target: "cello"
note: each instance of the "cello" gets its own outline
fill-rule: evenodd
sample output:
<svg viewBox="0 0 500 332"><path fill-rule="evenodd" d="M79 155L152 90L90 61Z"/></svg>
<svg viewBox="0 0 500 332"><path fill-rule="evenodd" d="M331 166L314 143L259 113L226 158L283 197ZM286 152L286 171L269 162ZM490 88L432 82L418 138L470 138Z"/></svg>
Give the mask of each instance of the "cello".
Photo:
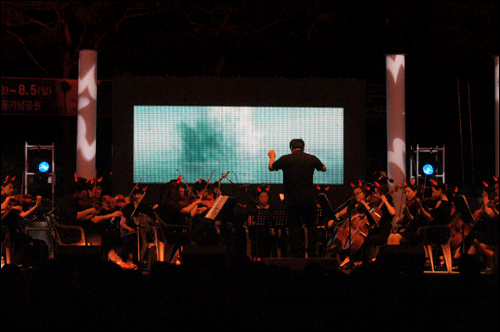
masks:
<svg viewBox="0 0 500 332"><path fill-rule="evenodd" d="M349 254L355 253L360 248L364 241L364 238L368 235L370 224L366 213L357 212L352 215L348 211L348 217L344 218L334 230L335 236L331 239L329 241L327 245L327 251L337 254L345 250L347 250ZM357 193L344 204L349 203L343 210L348 209L353 200L359 195L364 194L363 190ZM356 208L361 205L366 209L367 207L362 204L364 198L357 202L354 208ZM358 235L362 235L361 239Z"/></svg>
<svg viewBox="0 0 500 332"><path fill-rule="evenodd" d="M452 234L451 237L450 244L452 251L455 251L455 259L460 255L459 246L464 254L470 246L472 241L469 236L476 226L481 221L484 216L484 212L485 206L492 208L498 203L498 196L494 199L489 200L486 204L479 208L473 213L471 213L465 196L458 196L454 201L456 210L454 214L453 220L450 224Z"/></svg>

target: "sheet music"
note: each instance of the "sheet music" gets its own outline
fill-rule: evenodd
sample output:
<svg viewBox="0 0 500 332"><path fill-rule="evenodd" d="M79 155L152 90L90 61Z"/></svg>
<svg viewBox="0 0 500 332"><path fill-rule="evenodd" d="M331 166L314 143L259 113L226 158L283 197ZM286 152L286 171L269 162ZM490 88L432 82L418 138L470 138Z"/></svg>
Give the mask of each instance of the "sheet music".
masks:
<svg viewBox="0 0 500 332"><path fill-rule="evenodd" d="M217 197L217 198L210 209L206 214L205 217L206 219L215 220L215 219L223 207L227 200L228 200L229 196L226 196L222 195Z"/></svg>

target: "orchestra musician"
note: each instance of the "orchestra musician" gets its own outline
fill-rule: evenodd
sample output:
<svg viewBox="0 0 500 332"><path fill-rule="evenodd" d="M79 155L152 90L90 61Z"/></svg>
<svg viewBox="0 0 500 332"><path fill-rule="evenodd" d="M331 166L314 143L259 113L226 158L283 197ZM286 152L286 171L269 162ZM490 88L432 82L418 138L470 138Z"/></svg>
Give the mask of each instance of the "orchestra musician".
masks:
<svg viewBox="0 0 500 332"><path fill-rule="evenodd" d="M482 256L486 257L486 270L492 270L494 267L494 263L495 259L498 254L494 248L498 246L499 236L499 199L498 186L494 187L490 186L484 186L482 193L482 206L474 212L473 216L476 225L472 234L473 241L467 252L468 255Z"/></svg>
<svg viewBox="0 0 500 332"><path fill-rule="evenodd" d="M147 263L143 261L144 256L143 248L139 254L138 251L138 246L139 246L137 233L141 218L154 218L153 207L143 202L143 199L146 193L147 187L142 188L137 184L132 191L132 200L121 209L122 213L119 224L124 241L121 246L115 245L116 255L125 262L127 268L136 269L139 264L143 264Z"/></svg>
<svg viewBox="0 0 500 332"><path fill-rule="evenodd" d="M430 198L424 198L419 206L420 206L420 212L423 219L427 222L427 226L440 226L449 225L452 219L452 204L448 197L448 188L444 183L431 179L431 188L432 194ZM446 227L433 227L425 229L427 239L432 242L438 251L441 250L441 246L436 245L442 243L448 235L452 235ZM440 266L444 266L445 263L443 254L439 255ZM429 258L429 254L426 249L426 257ZM434 249L432 253L436 252Z"/></svg>
<svg viewBox="0 0 500 332"><path fill-rule="evenodd" d="M348 234L350 225L349 224L353 222L356 223L361 220L366 216L368 219L372 218L369 212L371 207L367 201L368 192L365 185L354 186L353 192L353 196L345 207L334 215L337 220L343 219L340 229L337 233L343 232L344 234ZM359 250L354 253L349 254L344 251L340 253L346 257L339 266L342 269L346 269L359 266L362 264L362 252ZM328 228L330 229L334 226L335 220L331 219L328 223ZM345 241L350 241L350 239L346 239ZM346 231L342 229L348 229Z"/></svg>
<svg viewBox="0 0 500 332"><path fill-rule="evenodd" d="M163 192L159 204L159 213L161 218L169 224L178 225L184 225L186 222L186 217L195 218L203 215L208 209L207 206L203 204L203 197L204 191L200 193L196 196L190 192L188 193L183 184L179 180L175 179L170 181Z"/></svg>
<svg viewBox="0 0 500 332"><path fill-rule="evenodd" d="M206 242L213 242L212 233L206 234L208 236L203 236L203 231L209 228L203 218L209 208L205 203L207 192L205 187L195 194L189 186L186 190L187 184L183 184L180 177L168 182L163 190L158 204L159 214L162 219L168 224L173 225L184 225L190 227L193 244L202 244ZM164 230L167 242L172 244L176 244L176 251L182 252L182 245L188 240L185 233L179 228L169 228Z"/></svg>
<svg viewBox="0 0 500 332"><path fill-rule="evenodd" d="M277 233L272 219L268 214L267 220L265 220L264 225L256 226L256 220L258 211L263 209L270 211L273 209L269 203L269 192L268 194L269 187L258 187L258 198L257 202L249 214L246 223L246 227L248 228L250 243L251 241L251 257L270 257L272 251L274 256L276 256L275 252Z"/></svg>
<svg viewBox="0 0 500 332"><path fill-rule="evenodd" d="M16 222L29 216L33 214L38 208L41 204L42 200L42 197L38 195L36 198L35 205L24 212L23 205L24 201L30 202L32 201L31 196L26 197L26 195L13 195L14 189L14 184L12 179L7 176L1 187L1 196L2 202L1 206L2 224L8 224L9 229L13 229L18 226Z"/></svg>
<svg viewBox="0 0 500 332"><path fill-rule="evenodd" d="M13 195L14 191L14 183L15 177L11 178L7 176L1 186L1 201L2 242L8 235L12 245L12 254L7 256L7 263L12 263L18 265L23 265L27 263L28 247L31 238L25 234L23 230L23 220L34 213L38 209L42 201L42 196L37 196L36 199L35 205L25 211L23 207L24 199L25 199L23 195Z"/></svg>
<svg viewBox="0 0 500 332"><path fill-rule="evenodd" d="M418 195L419 191L416 185L412 183L409 183L405 185L404 189L406 201L402 208L403 216L396 217L394 226L391 230L387 240L387 245L400 245L404 243L415 244L415 245L421 242L421 238L417 235L417 231L420 226L424 226L426 223L422 218L420 213L421 205L421 201Z"/></svg>
<svg viewBox="0 0 500 332"><path fill-rule="evenodd" d="M391 195L393 191L389 191L388 187L386 183L379 184L377 181L369 197L370 204L371 208L370 212L375 221L375 223L370 227L369 232L361 248L364 262L371 262L375 261L381 246L388 242L387 240L392 228L392 221L396 213L396 211L392 204L393 200ZM394 190L395 191L399 190L397 186Z"/></svg>
<svg viewBox="0 0 500 332"><path fill-rule="evenodd" d="M93 206L96 210L96 214L89 220L93 223L89 223L88 227L88 231L98 235L101 238L102 252L107 255L112 248L115 241L115 238L119 236L118 230L118 225L116 225L115 221L120 220L124 213L117 207L120 205L112 205L112 200L104 198L102 194L103 190L101 184L102 178L97 180L93 179L89 180L90 184L87 190L88 191L87 206Z"/></svg>
<svg viewBox="0 0 500 332"><path fill-rule="evenodd" d="M451 221L451 217L452 205L448 197L448 191L447 186L443 183L432 180L431 185L432 195L430 199L424 199L424 202L428 203L427 207L421 203L422 208L421 211L422 215L427 221L427 225L448 225Z"/></svg>
<svg viewBox="0 0 500 332"><path fill-rule="evenodd" d="M74 178L70 185L68 193L59 200L58 208L56 211L59 222L64 225L72 225L81 226L85 231L86 241L93 245L101 245L102 241L102 237L95 230L94 223L90 220L97 215L99 211L94 205L90 204L88 193L88 190L90 185L86 178L78 177L75 173ZM58 231L64 243L72 243L80 241L80 235L78 231L62 229Z"/></svg>

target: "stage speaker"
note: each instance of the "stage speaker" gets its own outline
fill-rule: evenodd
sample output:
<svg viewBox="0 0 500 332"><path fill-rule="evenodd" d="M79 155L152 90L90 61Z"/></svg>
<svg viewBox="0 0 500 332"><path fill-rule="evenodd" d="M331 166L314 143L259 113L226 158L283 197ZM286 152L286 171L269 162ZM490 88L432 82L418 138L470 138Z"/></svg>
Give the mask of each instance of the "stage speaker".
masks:
<svg viewBox="0 0 500 332"><path fill-rule="evenodd" d="M200 270L216 271L219 269L228 268L229 264L229 258L227 252L226 247L222 245L192 245L183 247L181 265L189 269Z"/></svg>
<svg viewBox="0 0 500 332"><path fill-rule="evenodd" d="M405 272L406 273L414 273L419 274L423 273L425 264L425 251L422 245L386 245L381 249L377 258L377 263L382 264L390 271L397 273Z"/></svg>

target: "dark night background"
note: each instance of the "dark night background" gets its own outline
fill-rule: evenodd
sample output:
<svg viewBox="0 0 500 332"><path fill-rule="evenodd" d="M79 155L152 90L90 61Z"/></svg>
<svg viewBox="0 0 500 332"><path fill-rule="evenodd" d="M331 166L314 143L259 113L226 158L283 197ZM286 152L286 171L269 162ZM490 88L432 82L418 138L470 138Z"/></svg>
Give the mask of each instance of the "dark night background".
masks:
<svg viewBox="0 0 500 332"><path fill-rule="evenodd" d="M352 78L367 80L366 117L366 174L386 169L385 54L406 54L406 130L407 152L418 144L422 147L446 146L446 182L463 187L490 180L495 171L494 150L494 88L493 57L498 55L498 33L499 7L496 1L338 1L330 2L308 1L239 1L235 2L173 1L104 1L28 1L24 2L2 1L1 77L66 78L75 80L78 76L78 51L82 49L98 49L98 80L110 81L116 76L227 77ZM55 165L59 180L75 171L76 118L47 116L39 117L8 116L2 115L2 176L17 172L21 175L24 168L24 142L55 143L58 154ZM111 119L109 111L98 108L98 128L97 169L110 170L111 138ZM97 98L112 98L102 94Z"/></svg>

